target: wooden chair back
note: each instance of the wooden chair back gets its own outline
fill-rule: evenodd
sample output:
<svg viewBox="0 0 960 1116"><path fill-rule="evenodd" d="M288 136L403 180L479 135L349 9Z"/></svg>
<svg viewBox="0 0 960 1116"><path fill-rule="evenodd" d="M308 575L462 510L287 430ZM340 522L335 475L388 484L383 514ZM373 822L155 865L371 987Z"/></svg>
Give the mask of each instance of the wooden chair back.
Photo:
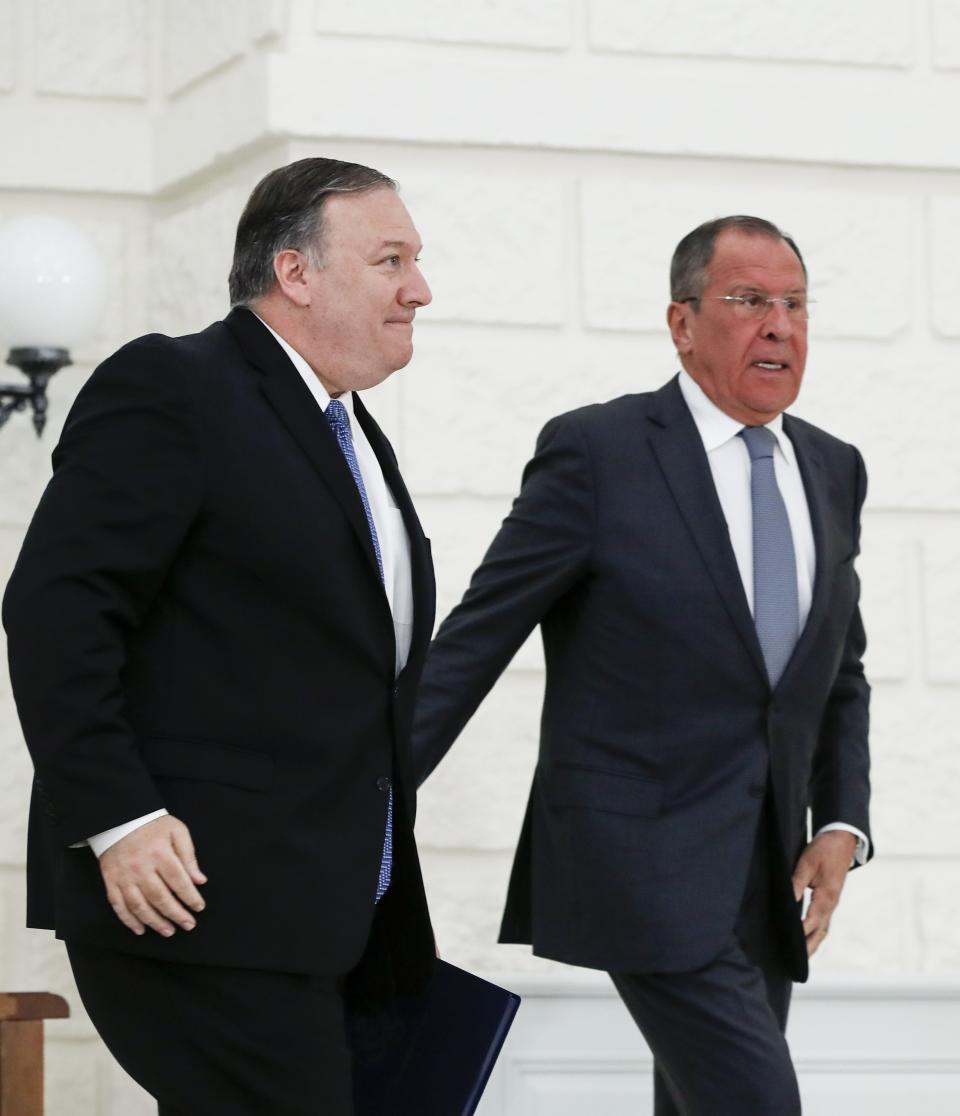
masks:
<svg viewBox="0 0 960 1116"><path fill-rule="evenodd" d="M0 993L0 1116L43 1116L44 1097L43 1056L44 1020L69 1017L69 1007L62 997L49 993Z"/></svg>

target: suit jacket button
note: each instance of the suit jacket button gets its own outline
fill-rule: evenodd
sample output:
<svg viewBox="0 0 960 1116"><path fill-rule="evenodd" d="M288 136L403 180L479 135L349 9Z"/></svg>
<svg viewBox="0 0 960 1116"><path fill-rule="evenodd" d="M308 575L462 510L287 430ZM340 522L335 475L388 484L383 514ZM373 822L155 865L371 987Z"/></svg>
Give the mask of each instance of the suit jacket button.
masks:
<svg viewBox="0 0 960 1116"><path fill-rule="evenodd" d="M381 792L385 792L389 790L391 785L390 777L382 776L377 779L377 787Z"/></svg>
<svg viewBox="0 0 960 1116"><path fill-rule="evenodd" d="M754 783L749 786L748 793L751 797L758 799L763 798L766 792L766 788L764 784L760 783Z"/></svg>

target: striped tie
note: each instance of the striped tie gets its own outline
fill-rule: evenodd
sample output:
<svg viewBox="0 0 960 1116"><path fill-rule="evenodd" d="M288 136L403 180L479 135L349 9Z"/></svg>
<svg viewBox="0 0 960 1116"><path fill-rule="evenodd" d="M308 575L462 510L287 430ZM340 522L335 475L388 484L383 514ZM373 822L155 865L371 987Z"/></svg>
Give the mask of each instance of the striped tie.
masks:
<svg viewBox="0 0 960 1116"><path fill-rule="evenodd" d="M374 521L354 449L349 419L346 409L338 399L330 402L324 414L337 440L359 493L367 521L381 579L384 575L381 551ZM391 784L389 792L385 837L376 893L375 902L379 902L388 889L391 878L393 850L393 789Z"/></svg>

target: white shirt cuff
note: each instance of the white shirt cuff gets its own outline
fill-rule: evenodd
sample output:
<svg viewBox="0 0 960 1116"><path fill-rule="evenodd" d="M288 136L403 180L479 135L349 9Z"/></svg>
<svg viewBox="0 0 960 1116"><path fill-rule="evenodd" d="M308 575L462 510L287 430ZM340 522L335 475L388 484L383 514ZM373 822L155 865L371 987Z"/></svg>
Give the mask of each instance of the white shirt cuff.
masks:
<svg viewBox="0 0 960 1116"><path fill-rule="evenodd" d="M870 845L869 838L857 828L842 822L834 822L821 827L815 836L831 831L842 831L852 833L857 839L857 843L851 863L851 867L864 865L867 861L869 855Z"/></svg>
<svg viewBox="0 0 960 1116"><path fill-rule="evenodd" d="M149 822L167 814L167 809L161 809L92 836L88 838L86 842L98 858L112 846L124 837Z"/></svg>

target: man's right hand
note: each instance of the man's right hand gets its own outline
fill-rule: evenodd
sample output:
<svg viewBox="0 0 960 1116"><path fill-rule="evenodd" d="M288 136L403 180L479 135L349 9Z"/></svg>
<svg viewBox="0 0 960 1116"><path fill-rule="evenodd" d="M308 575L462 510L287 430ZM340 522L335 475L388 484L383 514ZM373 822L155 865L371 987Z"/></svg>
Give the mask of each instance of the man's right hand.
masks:
<svg viewBox="0 0 960 1116"><path fill-rule="evenodd" d="M187 931L194 928L195 920L190 911L201 912L206 905L196 886L206 883L207 879L198 866L188 827L175 817L165 815L143 825L117 842L103 853L99 862L108 900L121 922L137 935L143 935L148 927L166 937L173 936L177 926Z"/></svg>

